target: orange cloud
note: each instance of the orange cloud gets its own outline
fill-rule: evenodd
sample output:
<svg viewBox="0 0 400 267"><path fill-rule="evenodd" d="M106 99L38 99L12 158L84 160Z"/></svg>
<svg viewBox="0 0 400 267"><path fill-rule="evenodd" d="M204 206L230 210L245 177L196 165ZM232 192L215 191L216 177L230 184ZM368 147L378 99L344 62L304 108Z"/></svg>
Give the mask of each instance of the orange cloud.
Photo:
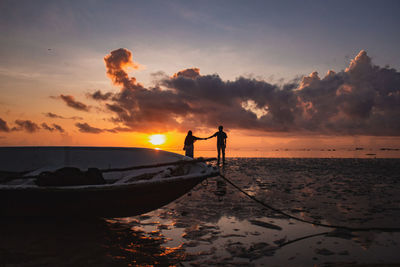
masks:
<svg viewBox="0 0 400 267"><path fill-rule="evenodd" d="M194 79L199 76L200 76L200 69L198 68L190 68L178 72L173 75L172 78L184 77Z"/></svg>
<svg viewBox="0 0 400 267"><path fill-rule="evenodd" d="M111 53L103 58L105 62L107 70L107 74L112 80L114 84L119 85L124 85L125 87L129 87L136 84L136 80L134 77L130 78L129 77L126 71L128 67L132 67L134 69L139 69L139 64L133 62L132 57L132 53L128 50L124 48L120 48L111 52Z"/></svg>

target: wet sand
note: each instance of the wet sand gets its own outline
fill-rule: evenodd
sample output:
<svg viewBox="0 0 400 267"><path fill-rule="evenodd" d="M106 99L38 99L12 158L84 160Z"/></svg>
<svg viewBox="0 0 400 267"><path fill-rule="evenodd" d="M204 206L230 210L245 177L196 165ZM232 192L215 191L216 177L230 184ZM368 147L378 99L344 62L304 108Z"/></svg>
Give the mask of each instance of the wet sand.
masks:
<svg viewBox="0 0 400 267"><path fill-rule="evenodd" d="M197 187L189 194L155 211L136 217L90 220L83 220L75 218L51 219L47 218L18 220L4 219L0 225L0 266L123 266L134 265L233 266L239 265L250 266L400 266L400 232L353 232L316 226L289 219L258 204L243 195L220 178L212 178ZM226 176L250 194L270 205L302 219L319 221L323 223L356 227L400 227L400 159L254 159L238 158L229 160L228 165L222 170Z"/></svg>

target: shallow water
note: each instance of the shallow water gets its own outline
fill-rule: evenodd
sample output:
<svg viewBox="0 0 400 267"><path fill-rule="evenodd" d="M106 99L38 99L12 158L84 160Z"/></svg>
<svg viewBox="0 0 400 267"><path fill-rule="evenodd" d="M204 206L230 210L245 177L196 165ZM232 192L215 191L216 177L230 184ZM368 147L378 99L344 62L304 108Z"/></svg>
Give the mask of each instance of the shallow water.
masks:
<svg viewBox="0 0 400 267"><path fill-rule="evenodd" d="M342 266L358 264L400 264L400 232L352 232L316 226L289 219L266 208L246 197L220 178L211 178L178 200L152 212L140 216L100 220L57 219L35 219L17 220L3 219L0 226L0 266L42 266L93 265L100 266L159 265L208 266L212 265L277 266ZM400 159L283 159L231 158L222 173L250 194L270 205L302 219L352 227L400 227Z"/></svg>

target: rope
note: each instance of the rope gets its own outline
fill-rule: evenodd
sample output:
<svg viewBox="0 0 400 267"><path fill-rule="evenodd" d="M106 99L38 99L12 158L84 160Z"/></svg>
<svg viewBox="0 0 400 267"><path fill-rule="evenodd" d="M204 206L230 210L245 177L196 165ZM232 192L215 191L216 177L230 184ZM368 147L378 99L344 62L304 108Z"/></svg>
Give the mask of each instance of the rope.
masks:
<svg viewBox="0 0 400 267"><path fill-rule="evenodd" d="M322 223L320 223L316 221L310 221L299 218L291 215L283 211L273 207L260 200L255 197L250 195L235 184L229 179L224 176L225 175L220 174L220 178L221 177L227 182L242 193L254 201L260 204L268 209L285 216L291 219L306 223L318 226L330 228L342 229L350 231L373 231L392 232L396 232L400 231L400 228L396 227L392 228L379 227L359 228L355 227L351 227L336 225L330 225Z"/></svg>
<svg viewBox="0 0 400 267"><path fill-rule="evenodd" d="M287 242L280 244L275 248L271 249L274 250L279 249L290 244L306 239L318 236L328 235L332 232L322 232L324 233L319 233L305 236L292 240L287 241ZM333 231L335 231L334 229Z"/></svg>

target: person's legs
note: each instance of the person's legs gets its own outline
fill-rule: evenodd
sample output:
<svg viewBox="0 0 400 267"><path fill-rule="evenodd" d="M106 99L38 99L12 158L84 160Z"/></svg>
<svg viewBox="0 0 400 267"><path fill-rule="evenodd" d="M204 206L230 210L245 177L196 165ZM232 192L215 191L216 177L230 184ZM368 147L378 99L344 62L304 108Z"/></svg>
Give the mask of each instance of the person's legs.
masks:
<svg viewBox="0 0 400 267"><path fill-rule="evenodd" d="M187 156L193 158L194 156L194 146L188 146L187 145L186 150L185 156Z"/></svg>
<svg viewBox="0 0 400 267"><path fill-rule="evenodd" d="M217 165L218 164L220 163L221 146L217 145L218 157Z"/></svg>
<svg viewBox="0 0 400 267"><path fill-rule="evenodd" d="M221 147L222 153L223 164L225 164L225 147L223 146Z"/></svg>

